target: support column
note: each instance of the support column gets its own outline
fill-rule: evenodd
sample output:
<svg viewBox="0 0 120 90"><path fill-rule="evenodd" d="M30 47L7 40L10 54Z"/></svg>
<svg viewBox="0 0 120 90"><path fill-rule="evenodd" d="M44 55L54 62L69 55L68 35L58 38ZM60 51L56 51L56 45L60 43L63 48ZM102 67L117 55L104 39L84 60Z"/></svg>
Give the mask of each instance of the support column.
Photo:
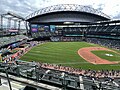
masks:
<svg viewBox="0 0 120 90"><path fill-rule="evenodd" d="M0 79L0 87L2 85L1 78Z"/></svg>
<svg viewBox="0 0 120 90"><path fill-rule="evenodd" d="M19 19L18 24L18 34L20 32L20 28L21 22Z"/></svg>
<svg viewBox="0 0 120 90"><path fill-rule="evenodd" d="M17 29L17 26L16 28L17 24L17 20L14 20L14 29Z"/></svg>
<svg viewBox="0 0 120 90"><path fill-rule="evenodd" d="M1 14L1 21L0 22L1 26L1 30L3 30L3 16Z"/></svg>
<svg viewBox="0 0 120 90"><path fill-rule="evenodd" d="M26 23L25 27L26 25L26 30L27 30L26 34L28 37L30 30L29 32L28 26L29 28L28 23L26 20L25 25Z"/></svg>
<svg viewBox="0 0 120 90"><path fill-rule="evenodd" d="M31 27L31 23L28 23L30 29L28 29L28 34L32 37Z"/></svg>
<svg viewBox="0 0 120 90"><path fill-rule="evenodd" d="M7 25L7 26L8 31L11 27L11 18L8 18Z"/></svg>
<svg viewBox="0 0 120 90"><path fill-rule="evenodd" d="M5 67L5 71L8 82L10 90L12 90L12 89L10 81L7 70Z"/></svg>
<svg viewBox="0 0 120 90"><path fill-rule="evenodd" d="M1 24L0 29L1 32L0 37L3 36L3 16L1 14L1 18L0 23Z"/></svg>

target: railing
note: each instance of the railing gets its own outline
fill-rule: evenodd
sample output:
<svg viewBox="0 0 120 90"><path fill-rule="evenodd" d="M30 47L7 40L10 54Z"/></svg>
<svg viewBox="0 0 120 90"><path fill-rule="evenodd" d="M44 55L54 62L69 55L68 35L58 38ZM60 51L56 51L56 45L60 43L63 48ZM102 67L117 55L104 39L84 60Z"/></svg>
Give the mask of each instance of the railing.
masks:
<svg viewBox="0 0 120 90"><path fill-rule="evenodd" d="M31 62L26 62L18 61L18 65L12 64L10 64L0 63L0 72L5 72L4 68L6 68L7 72L12 75L14 75L18 77L22 77L33 80L38 82L42 82L52 85L58 86L63 88L63 90L65 89L80 90L84 88L86 90L86 89L90 90L94 90L95 87L97 89L108 90L108 88L111 88L112 90L120 88L120 87L115 85L110 82L101 82L94 79L94 77L87 77L82 75L72 74L64 71L60 71L46 68L40 67L42 66L37 65L37 63Z"/></svg>

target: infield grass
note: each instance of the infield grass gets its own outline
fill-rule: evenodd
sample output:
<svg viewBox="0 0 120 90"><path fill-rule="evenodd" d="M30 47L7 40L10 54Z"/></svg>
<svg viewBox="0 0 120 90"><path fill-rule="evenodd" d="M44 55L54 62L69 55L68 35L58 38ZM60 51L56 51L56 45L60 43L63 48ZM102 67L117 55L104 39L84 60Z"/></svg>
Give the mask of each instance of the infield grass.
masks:
<svg viewBox="0 0 120 90"><path fill-rule="evenodd" d="M111 51L90 51L99 57L103 59L105 59L111 61L120 61L120 53L116 53Z"/></svg>

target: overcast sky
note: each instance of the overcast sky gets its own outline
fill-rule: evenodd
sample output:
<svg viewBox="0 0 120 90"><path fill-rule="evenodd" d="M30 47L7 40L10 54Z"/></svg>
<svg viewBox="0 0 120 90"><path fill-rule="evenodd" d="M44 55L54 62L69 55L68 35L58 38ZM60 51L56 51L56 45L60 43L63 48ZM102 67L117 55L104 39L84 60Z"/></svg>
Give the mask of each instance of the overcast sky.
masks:
<svg viewBox="0 0 120 90"><path fill-rule="evenodd" d="M84 6L88 5L94 8L95 9L101 10L104 13L108 15L113 19L120 19L120 0L0 0L0 14L4 13L8 11L12 11L25 17L31 13L42 8L53 5L60 4L73 4L86 5Z"/></svg>

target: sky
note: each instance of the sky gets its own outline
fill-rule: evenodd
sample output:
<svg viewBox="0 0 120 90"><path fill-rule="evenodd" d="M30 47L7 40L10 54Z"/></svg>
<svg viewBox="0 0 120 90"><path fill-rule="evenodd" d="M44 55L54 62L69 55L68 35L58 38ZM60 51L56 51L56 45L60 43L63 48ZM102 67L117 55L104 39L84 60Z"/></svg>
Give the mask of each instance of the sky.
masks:
<svg viewBox="0 0 120 90"><path fill-rule="evenodd" d="M97 9L108 15L113 19L120 19L120 0L0 0L0 14L7 13L5 12L11 11L16 13L24 17L28 16L30 14L35 11L40 9L43 8L54 5L61 4L77 4L87 6L89 6L95 9Z"/></svg>

